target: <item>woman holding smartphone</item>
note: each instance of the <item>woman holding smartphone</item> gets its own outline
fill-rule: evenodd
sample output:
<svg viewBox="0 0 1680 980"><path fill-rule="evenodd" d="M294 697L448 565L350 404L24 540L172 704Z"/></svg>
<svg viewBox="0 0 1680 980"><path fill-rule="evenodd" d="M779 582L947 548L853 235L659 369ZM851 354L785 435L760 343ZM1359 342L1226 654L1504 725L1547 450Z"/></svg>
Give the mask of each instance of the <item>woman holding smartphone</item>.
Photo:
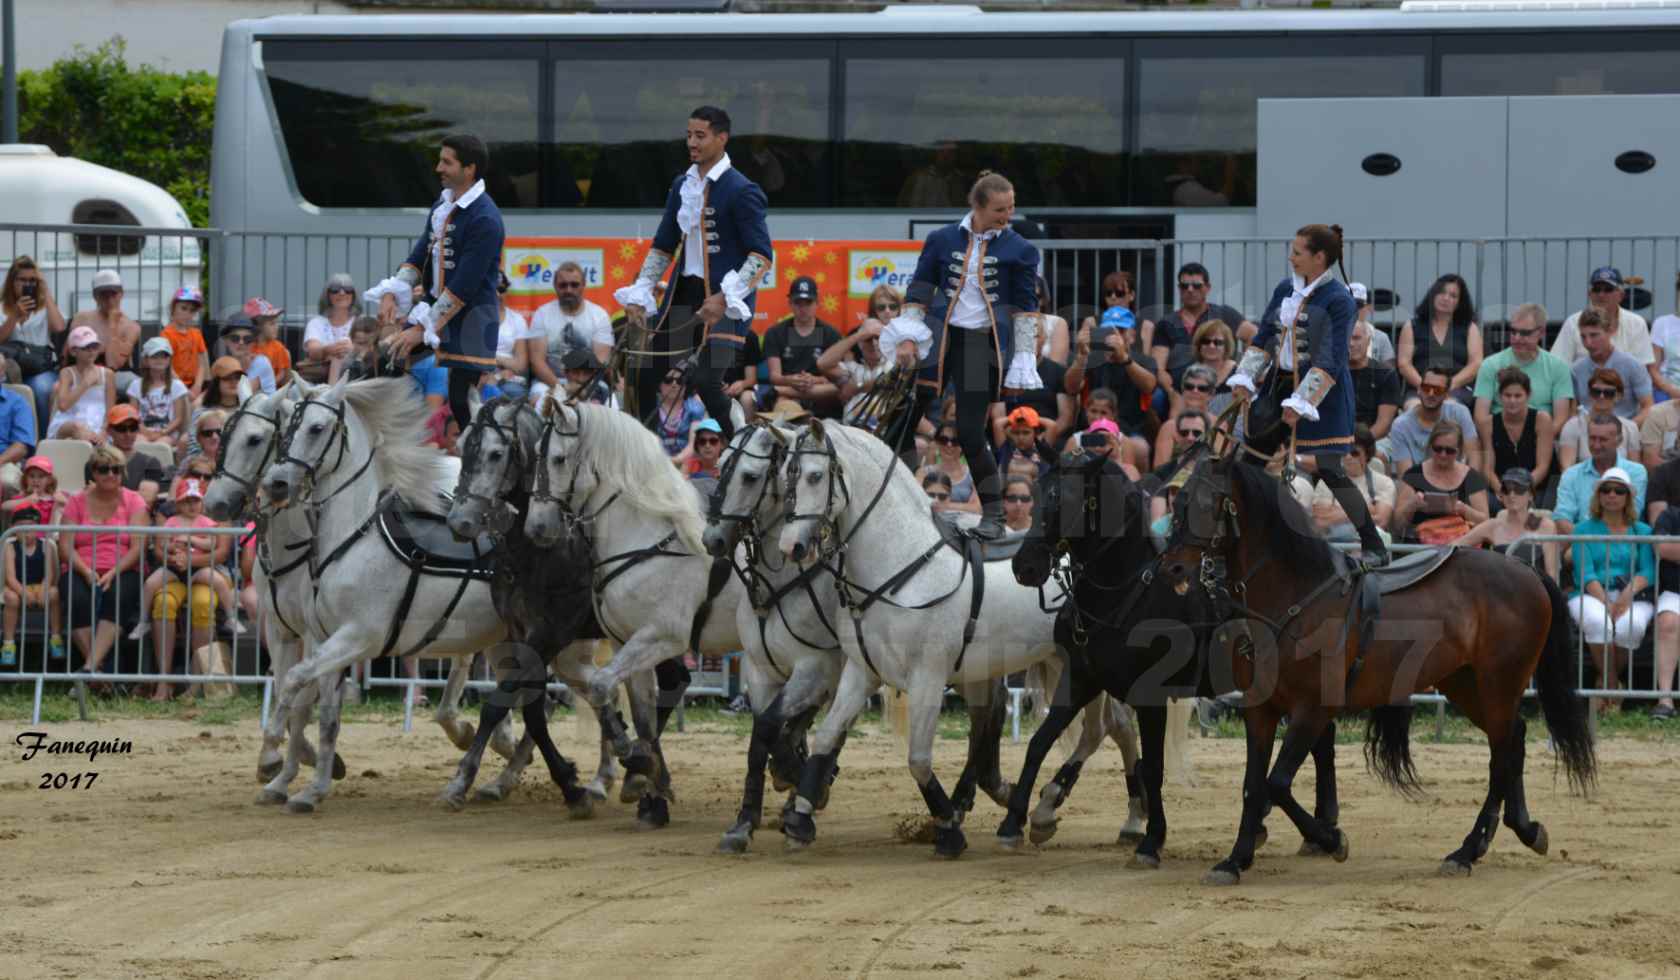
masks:
<svg viewBox="0 0 1680 980"><path fill-rule="evenodd" d="M0 310L5 314L0 326L0 344L18 343L38 348L59 348L68 325L48 285L31 256L24 255L16 258L9 268L0 291ZM46 370L20 376L35 394L37 418L43 425L51 413L51 397L58 378L56 366L48 366Z"/></svg>
<svg viewBox="0 0 1680 980"><path fill-rule="evenodd" d="M1486 481L1481 474L1463 461L1463 432L1456 423L1442 419L1430 432L1429 453L1422 465L1410 468L1401 478L1395 510L1396 522L1408 531L1408 537L1433 543L1444 543L1461 537L1488 518L1489 506Z"/></svg>

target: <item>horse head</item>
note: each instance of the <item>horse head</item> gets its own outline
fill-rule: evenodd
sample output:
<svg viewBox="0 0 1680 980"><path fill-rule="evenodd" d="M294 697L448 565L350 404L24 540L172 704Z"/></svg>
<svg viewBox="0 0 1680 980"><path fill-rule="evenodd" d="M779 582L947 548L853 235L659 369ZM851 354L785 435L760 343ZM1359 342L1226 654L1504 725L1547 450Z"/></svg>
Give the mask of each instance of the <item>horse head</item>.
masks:
<svg viewBox="0 0 1680 980"><path fill-rule="evenodd" d="M782 491L777 479L794 439L793 431L776 421L761 420L737 429L720 457L718 483L710 499L703 541L709 554L720 558L732 553L744 535L757 538L775 521L781 507Z"/></svg>
<svg viewBox="0 0 1680 980"><path fill-rule="evenodd" d="M1038 503L1032 526L1011 564L1018 583L1035 588L1048 582L1056 562L1064 556L1095 570L1104 568L1095 561L1117 545L1131 545L1122 552L1140 562L1148 557L1143 506L1139 490L1118 466L1102 456L1082 454L1062 457L1039 481Z"/></svg>
<svg viewBox="0 0 1680 980"><path fill-rule="evenodd" d="M302 397L289 408L287 421L278 438L274 463L269 466L263 478L263 489L276 506L283 507L290 502L295 491L301 496L306 495L345 460L352 433L346 419L345 391L347 380L342 376L335 384L302 389Z"/></svg>
<svg viewBox="0 0 1680 980"><path fill-rule="evenodd" d="M839 537L836 522L850 500L836 446L820 420L813 418L795 440L787 459L784 504L785 521L779 542L783 554L800 563L835 546Z"/></svg>
<svg viewBox="0 0 1680 980"><path fill-rule="evenodd" d="M239 520L253 504L262 505L264 498L260 484L267 466L273 461L280 430L285 420L283 413L300 397L298 383L271 394L255 394L231 413L225 423L215 469L205 495L205 512L215 520L227 522Z"/></svg>
<svg viewBox="0 0 1680 980"><path fill-rule="evenodd" d="M560 401L551 396L544 401L542 411L543 424L537 442L531 495L524 528L526 536L540 547L552 547L559 543L572 521L583 518L582 508L595 487L595 479L580 460L584 412L581 406Z"/></svg>
<svg viewBox="0 0 1680 980"><path fill-rule="evenodd" d="M511 501L528 488L544 422L523 399L498 398L485 403L470 422L461 439L461 470L447 519L451 532L466 541L489 529L498 536L504 535L517 515L509 510Z"/></svg>

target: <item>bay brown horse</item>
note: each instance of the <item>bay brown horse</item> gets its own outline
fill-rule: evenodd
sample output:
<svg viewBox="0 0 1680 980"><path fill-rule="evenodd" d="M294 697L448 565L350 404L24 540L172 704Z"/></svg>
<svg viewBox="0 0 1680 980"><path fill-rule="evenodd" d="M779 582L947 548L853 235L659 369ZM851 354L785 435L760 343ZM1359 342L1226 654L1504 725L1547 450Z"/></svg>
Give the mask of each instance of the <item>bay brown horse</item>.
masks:
<svg viewBox="0 0 1680 980"><path fill-rule="evenodd" d="M1441 863L1442 874L1467 874L1488 848L1501 815L1523 844L1541 855L1549 849L1547 831L1528 814L1523 783L1526 725L1518 709L1532 676L1558 760L1573 789L1584 792L1595 782L1596 760L1584 704L1576 695L1565 597L1554 582L1527 566L1486 551L1460 550L1423 581L1383 597L1380 616L1365 624L1344 586L1352 574L1351 563L1330 547L1283 484L1234 452L1201 459L1176 503L1173 530L1147 603L1159 615L1176 602L1185 622L1220 624L1209 640L1209 657L1228 657L1237 688L1243 691L1247 754L1241 822L1234 850L1203 879L1214 884L1235 884L1252 863L1257 834L1269 805L1283 809L1309 843L1343 860L1349 850L1345 833L1307 813L1290 792L1294 776L1323 731L1340 712L1369 710L1366 761L1388 785L1408 795L1418 789L1409 746L1412 694L1434 687L1488 735L1491 752L1487 795L1468 837ZM1271 764L1276 730L1284 716L1290 720L1278 759Z"/></svg>

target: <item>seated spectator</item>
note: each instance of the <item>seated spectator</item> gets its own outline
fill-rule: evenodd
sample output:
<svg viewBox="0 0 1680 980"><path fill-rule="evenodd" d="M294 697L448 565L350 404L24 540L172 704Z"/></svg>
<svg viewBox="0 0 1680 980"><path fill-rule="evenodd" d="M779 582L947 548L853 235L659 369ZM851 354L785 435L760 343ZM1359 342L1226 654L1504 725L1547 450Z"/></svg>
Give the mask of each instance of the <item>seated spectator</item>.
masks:
<svg viewBox="0 0 1680 980"><path fill-rule="evenodd" d="M316 315L306 322L303 338L305 361L299 370L317 380L335 381L353 350L349 333L356 316L357 292L353 278L347 273L331 274L318 299ZM394 298L385 297L381 303L389 303L392 311L396 309Z"/></svg>
<svg viewBox="0 0 1680 980"><path fill-rule="evenodd" d="M175 516L175 493L185 481L196 480L207 489L216 469L216 463L210 456L201 453L187 459L170 478L164 486L152 508L155 520Z"/></svg>
<svg viewBox="0 0 1680 980"><path fill-rule="evenodd" d="M1107 273L1100 282L1100 314L1086 317L1081 321L1080 330L1099 327L1102 316L1116 310L1113 317L1115 321L1124 320L1130 324L1137 339L1134 347L1147 355L1150 351L1157 324L1146 320L1139 322L1135 310L1137 295L1131 274L1123 269ZM1163 335L1162 342L1170 352L1174 340ZM1060 362L1065 368L1072 362L1065 356Z"/></svg>
<svg viewBox="0 0 1680 980"><path fill-rule="evenodd" d="M1058 308L1047 283L1043 276L1037 276L1036 281L1036 295L1041 321L1039 359L1048 360L1065 368L1071 345L1071 332L1067 320L1056 312ZM892 289L888 285L877 288Z"/></svg>
<svg viewBox="0 0 1680 980"><path fill-rule="evenodd" d="M1005 478L1004 502L1006 538L1023 536L1032 528L1035 502L1034 481L1021 476L1014 476Z"/></svg>
<svg viewBox="0 0 1680 980"><path fill-rule="evenodd" d="M1002 401L991 406L989 417L992 443L995 447L1003 445L1007 438L1008 418L1016 409L1031 408L1039 420L1043 441L1050 446L1056 446L1075 429L1079 412L1077 399L1065 389L1066 365L1046 355L1038 360L1036 368L1041 387L1034 389L1002 387Z"/></svg>
<svg viewBox="0 0 1680 980"><path fill-rule="evenodd" d="M615 342L610 317L602 307L584 297L585 276L580 264L566 260L556 268L553 283L555 298L537 309L532 316L526 341L526 357L533 379L553 389L559 387L564 370L563 359L568 351L588 347L602 364L610 361Z"/></svg>
<svg viewBox="0 0 1680 980"><path fill-rule="evenodd" d="M1450 378L1445 369L1431 368L1424 371L1418 391L1419 400L1399 416L1391 428L1387 446L1394 473L1399 474L1427 459L1430 435L1441 421L1451 421L1464 437L1474 443L1479 437L1469 410L1462 404L1447 397ZM1480 461L1473 455L1461 461L1474 467Z"/></svg>
<svg viewBox="0 0 1680 980"><path fill-rule="evenodd" d="M1481 432L1481 465L1484 476L1490 485L1499 484L1501 474L1518 468L1527 472L1536 487L1544 487L1551 474L1554 437L1553 420L1548 413L1530 407L1531 379L1521 368L1507 367L1501 373L1498 381L1501 412L1489 418L1489 426Z"/></svg>
<svg viewBox="0 0 1680 980"><path fill-rule="evenodd" d="M1237 363L1232 352L1236 341L1229 327L1222 320L1209 320L1197 328L1191 343L1194 353L1194 360L1180 378L1178 387L1171 392L1171 411L1175 417L1181 407L1183 385L1191 370L1200 367L1211 373L1213 387L1208 393L1210 401L1207 410L1215 413L1222 411L1228 397L1215 404L1212 399L1230 393L1226 381L1235 370Z"/></svg>
<svg viewBox="0 0 1680 980"><path fill-rule="evenodd" d="M1650 325L1651 342L1653 346L1654 362L1648 365L1656 391L1655 396L1659 403L1672 399L1680 398L1680 313L1672 313L1656 318ZM1680 274L1676 275L1675 309L1680 310ZM1662 621L1659 615L1659 630Z"/></svg>
<svg viewBox="0 0 1680 980"><path fill-rule="evenodd" d="M1526 542L1513 549L1514 544L1527 535L1536 534L1550 535L1558 533L1556 523L1548 517L1531 509L1535 498L1536 483L1528 470L1518 467L1503 472L1499 486L1500 513L1479 524L1454 544L1461 547L1485 547L1542 569L1557 582L1559 573L1559 550L1556 542Z"/></svg>
<svg viewBox="0 0 1680 980"><path fill-rule="evenodd" d="M506 298L511 285L505 273L498 272L498 305L502 317L498 326L496 386L507 397L523 400L530 395L532 374L527 341L532 335L524 317L507 305Z"/></svg>
<svg viewBox="0 0 1680 980"><path fill-rule="evenodd" d="M241 310L250 321L258 336L252 348L254 353L267 359L273 371L276 387L283 387L291 381L292 356L289 350L279 336L280 322L284 309L277 307L260 297L254 297L246 301Z"/></svg>
<svg viewBox="0 0 1680 980"><path fill-rule="evenodd" d="M185 443L192 401L187 388L173 373L173 351L167 338L157 335L143 344L139 375L126 391L129 401L139 409L138 437L141 441L163 443L177 449Z"/></svg>
<svg viewBox="0 0 1680 980"><path fill-rule="evenodd" d="M815 370L838 386L840 399L844 405L842 416L847 422L874 431L880 421L871 412L868 418L856 418L856 413L864 409L867 394L878 379L891 369L893 363L883 356L879 344L879 337L885 322L871 316L836 344L824 350L816 361ZM883 311L898 309L898 300L890 287L878 287L876 293L885 288L889 293L880 297L877 308Z"/></svg>
<svg viewBox="0 0 1680 980"><path fill-rule="evenodd" d="M1157 432L1151 457L1151 467L1157 467L1163 464L1172 454L1177 443L1174 429L1176 420L1182 413L1192 413L1210 417L1214 412L1212 399L1217 383L1213 369L1203 364L1193 364L1184 371L1179 383L1181 391L1173 396L1171 411L1167 420Z"/></svg>
<svg viewBox="0 0 1680 980"><path fill-rule="evenodd" d="M1671 506L1680 505L1680 457L1666 460L1654 468L1648 469L1648 494L1646 502L1647 523L1651 523L1654 527L1664 510Z"/></svg>
<svg viewBox="0 0 1680 980"><path fill-rule="evenodd" d="M1354 434L1354 444L1343 458L1344 471L1365 499L1373 522L1388 541L1389 536L1384 529L1388 527L1396 502L1396 487L1394 481L1370 465L1375 456L1375 440L1367 426L1357 425ZM1346 517L1327 484L1321 481L1314 489L1309 510L1319 528L1329 540L1358 542L1359 538L1356 530Z"/></svg>
<svg viewBox="0 0 1680 980"><path fill-rule="evenodd" d="M950 509L979 514L981 509L978 496L975 491L973 478L960 446L956 426L946 423L938 429L934 440L939 452L939 460L918 476L924 476L929 472L941 472L949 478L950 494Z"/></svg>
<svg viewBox="0 0 1680 980"><path fill-rule="evenodd" d="M1657 637L1654 647L1655 683L1660 696L1650 715L1653 720L1668 720L1675 716L1675 708L1672 694L1677 668L1680 664L1680 542L1656 544L1658 563ZM1680 508L1664 507L1654 521L1653 534L1659 536L1680 536ZM1652 486L1654 495L1658 475L1653 471Z"/></svg>
<svg viewBox="0 0 1680 980"><path fill-rule="evenodd" d="M64 657L62 618L63 609L58 600L57 582L59 563L56 542L36 531L24 531L6 540L0 562L3 566L3 639L0 643L0 667L10 668L18 665L16 638L21 614L29 608L41 608L47 612L50 626L49 657L51 661L62 661ZM48 523L34 507L26 506L13 511L13 522L19 525L39 525Z"/></svg>
<svg viewBox="0 0 1680 980"><path fill-rule="evenodd" d="M80 439L95 444L103 441L106 414L117 398L112 371L96 363L102 347L95 330L85 326L71 329L66 345L69 364L61 370L54 398L55 410L46 428L46 438Z"/></svg>
<svg viewBox="0 0 1680 980"><path fill-rule="evenodd" d="M1649 372L1633 357L1614 348L1596 310L1588 309L1580 315L1580 335L1586 354L1570 366L1577 399L1582 405L1587 404L1590 380L1597 371L1607 369L1619 375L1622 381L1622 394L1613 407L1618 416L1642 423L1653 402Z"/></svg>
<svg viewBox="0 0 1680 980"><path fill-rule="evenodd" d="M1613 405L1622 398L1623 378L1613 370L1600 369L1591 376L1579 411L1564 424L1557 437L1556 446L1560 472L1568 468L1587 455L1587 423L1590 418L1599 413L1618 420L1620 431L1620 453L1631 460L1641 457L1642 437L1641 427L1631 419L1613 413Z"/></svg>
<svg viewBox="0 0 1680 980"><path fill-rule="evenodd" d="M94 274L92 287L95 309L78 312L69 323L69 329L85 325L94 329L106 349L99 363L115 371L118 390L124 390L133 379L133 356L141 337L141 326L122 311L124 287L121 277L115 270L101 269ZM196 289L184 288L175 292L177 297L198 294ZM44 422L48 413L43 411L40 418Z"/></svg>
<svg viewBox="0 0 1680 980"><path fill-rule="evenodd" d="M744 418L750 421L756 418L761 407L767 412L774 404L773 388L768 384L767 367L764 363L762 337L756 330L748 329L731 366L726 370L723 378L725 395L741 406Z"/></svg>
<svg viewBox="0 0 1680 980"><path fill-rule="evenodd" d="M766 330L763 344L769 379L778 400L791 399L808 411L825 417L838 415L841 407L839 386L819 372L818 365L823 353L841 343L842 338L835 327L817 318L818 287L811 277L800 277L791 284L788 297L792 313Z"/></svg>
<svg viewBox="0 0 1680 980"><path fill-rule="evenodd" d="M617 396L608 385L602 371L602 367L593 350L588 347L578 347L567 351L561 362L566 384L565 395L568 400L581 400L616 408L620 407ZM547 385L537 381L532 387L539 401L547 392Z"/></svg>
<svg viewBox="0 0 1680 980"><path fill-rule="evenodd" d="M1621 426L1618 417L1606 413L1595 415L1588 420L1588 457L1563 471L1559 480L1556 504L1552 515L1563 534L1573 533L1574 525L1586 519L1595 488L1600 478L1612 468L1621 470L1634 491L1634 517L1643 512L1646 494L1647 472L1642 465L1621 454Z"/></svg>
<svg viewBox="0 0 1680 980"><path fill-rule="evenodd" d="M1574 542L1573 551L1576 587L1570 601L1570 610L1590 651L1602 688L1614 691L1619 685L1629 652L1640 645L1654 613L1653 604L1638 597L1641 592L1658 581L1653 550L1649 544L1602 542ZM1630 474L1612 466L1596 480L1588 505L1590 517L1579 524L1574 533L1634 538L1650 536L1651 528L1640 520L1633 504L1634 488ZM1601 711L1619 707L1619 699L1607 699L1599 704Z"/></svg>
<svg viewBox="0 0 1680 980"><path fill-rule="evenodd" d="M1396 351L1388 332L1373 323L1374 305L1370 290L1364 283L1354 282L1348 284L1349 291L1358 305L1356 327L1363 326L1366 332L1369 361L1393 371L1395 367ZM1380 439L1382 433L1376 433Z"/></svg>
<svg viewBox="0 0 1680 980"><path fill-rule="evenodd" d="M1555 424L1560 424L1572 414L1575 396L1575 388L1570 365L1541 347L1547 326L1547 313L1543 307L1531 303L1520 306L1512 313L1506 332L1509 343L1507 348L1486 358L1478 371L1475 386L1475 420L1479 429L1487 427L1487 421L1502 410L1499 401L1500 375L1507 368L1520 368L1531 381L1530 400L1534 407L1550 413Z"/></svg>
<svg viewBox="0 0 1680 980"><path fill-rule="evenodd" d="M425 423L427 437L424 444L435 446L447 455L459 456L458 441L461 430L452 412L446 404L435 408Z"/></svg>
<svg viewBox="0 0 1680 980"><path fill-rule="evenodd" d="M1195 355L1190 349L1194 332L1209 320L1221 320L1234 332L1237 339L1246 342L1257 335L1259 328L1232 307L1212 301L1211 278L1206 268L1198 262L1188 262L1178 269L1176 282L1180 306L1154 324L1144 323L1141 331L1148 352L1155 362L1166 369L1159 377L1163 387L1169 387L1181 370L1178 365L1189 363Z"/></svg>
<svg viewBox="0 0 1680 980"><path fill-rule="evenodd" d="M206 387L195 406L200 412L211 409L234 410L249 396L244 383L248 375L239 358L224 356L217 359L211 368L212 383Z"/></svg>
<svg viewBox="0 0 1680 980"><path fill-rule="evenodd" d="M1641 458L1648 469L1654 468L1666 459L1674 457L1677 453L1676 438L1680 433L1680 401L1667 400L1653 406L1640 428ZM1675 354L1680 360L1680 348Z"/></svg>
<svg viewBox="0 0 1680 980"><path fill-rule="evenodd" d="M5 316L0 325L0 343L19 344L31 351L31 358L19 358L20 379L33 391L37 417L43 425L52 411L52 397L58 377L54 364L68 326L48 283L30 255L19 255L12 261L0 290L0 310ZM95 273L94 294L97 303L101 292L101 273ZM26 374L21 370L29 359L39 364ZM120 279L117 294L120 303Z"/></svg>
<svg viewBox="0 0 1680 980"><path fill-rule="evenodd" d="M196 287L186 286L176 291L170 305L170 321L164 325L161 335L170 341L173 357L173 366L176 376L188 387L190 395L197 401L209 383L209 361L208 350L200 323L200 315L204 306L204 297Z"/></svg>
<svg viewBox="0 0 1680 980"><path fill-rule="evenodd" d="M1195 410L1186 410L1177 416L1170 424L1163 426L1158 435L1154 463L1154 471L1165 478L1170 475L1169 471L1176 468L1178 461L1186 451L1205 435L1213 423L1209 413Z"/></svg>
<svg viewBox="0 0 1680 980"><path fill-rule="evenodd" d="M152 646L159 674L171 674L179 616L190 610L189 651L211 643L218 609L231 612L236 608L230 579L218 566L225 563L232 547L230 537L203 535L161 535L153 537L151 544L157 567L144 582L141 606L141 621L130 634L130 639L143 639L156 624L158 639ZM204 484L197 479L180 480L174 492L176 514L162 522L168 528L214 528L219 524L202 512ZM159 703L173 699L172 684L160 681L150 699ZM232 624L236 633L244 631L235 618Z"/></svg>
<svg viewBox="0 0 1680 980"><path fill-rule="evenodd" d="M1098 389L1111 392L1116 426L1128 435L1140 439L1138 459L1148 459L1149 442L1159 421L1144 408L1157 387L1156 362L1134 350L1137 340L1134 320L1128 310L1116 306L1105 312L1102 321L1094 331L1089 325L1082 327L1075 341L1075 352L1064 378L1064 390L1085 404L1087 419L1092 418L1089 403Z"/></svg>
<svg viewBox="0 0 1680 980"><path fill-rule="evenodd" d="M1120 430L1120 398L1112 390L1100 388L1091 392L1084 410L1085 428L1069 437L1064 446L1063 453L1077 454L1083 451L1081 447L1081 434L1097 421L1105 419L1116 423L1116 430ZM1150 456L1150 445L1140 436L1129 436L1122 432L1119 438L1120 455L1117 459L1125 465L1137 468L1137 463L1146 462Z"/></svg>
<svg viewBox="0 0 1680 980"><path fill-rule="evenodd" d="M35 452L37 428L32 424L33 407L25 397L0 386L0 452L0 487L8 493L15 493L22 488L22 472L18 466ZM0 373L5 369L6 358L0 354Z"/></svg>
<svg viewBox="0 0 1680 980"><path fill-rule="evenodd" d="M267 358L254 352L257 336L255 328L243 313L237 313L226 323L221 334L221 341L227 357L233 358L239 365L245 376L241 389L240 402L257 393L272 394L276 387L275 371Z"/></svg>
<svg viewBox="0 0 1680 980"><path fill-rule="evenodd" d="M60 594L68 596L69 619L74 643L83 656L82 670L96 673L117 639L119 623L137 620L141 585L138 569L142 555L144 537L124 531L96 532L66 532L60 534L59 551L69 565L60 583ZM144 499L121 485L127 457L112 445L95 446L89 462L90 484L67 500L59 523L66 525L107 525L113 527L148 525L152 522Z"/></svg>
<svg viewBox="0 0 1680 980"><path fill-rule="evenodd" d="M124 453L128 459L123 482L124 487L140 494L150 507L155 505L160 489L168 484L171 476L162 462L146 453L134 451L140 436L141 418L133 403L122 403L114 406L107 415L107 432L110 444Z"/></svg>
<svg viewBox="0 0 1680 980"><path fill-rule="evenodd" d="M1458 539L1489 516L1490 504L1487 498L1487 485L1480 473L1463 461L1464 437L1458 425L1450 421L1440 421L1431 431L1427 441L1428 455L1420 465L1409 468L1401 476L1393 518L1408 539L1428 544L1442 544Z"/></svg>
<svg viewBox="0 0 1680 980"><path fill-rule="evenodd" d="M720 424L715 419L705 418L697 424L694 435L695 452L685 468L689 479L704 500L709 500L717 485L719 477L718 461L723 449L723 438Z"/></svg>
<svg viewBox="0 0 1680 980"><path fill-rule="evenodd" d="M221 437L225 423L229 413L221 409L206 409L197 413L189 430L192 436L187 452L180 460L177 469L182 469L197 457L203 455L212 466L219 455L221 448Z"/></svg>
<svg viewBox="0 0 1680 980"><path fill-rule="evenodd" d="M1415 390L1422 385L1424 372L1431 367L1441 368L1446 373L1448 393L1467 407L1473 403L1473 385L1483 359L1483 341L1467 283L1457 274L1448 273L1437 279L1410 318L1402 325L1397 346L1397 368L1404 381Z"/></svg>
<svg viewBox="0 0 1680 980"><path fill-rule="evenodd" d="M1594 270L1589 281L1588 307L1596 312L1615 348L1633 357L1642 367L1654 363L1655 359L1650 333L1644 318L1623 305L1626 298L1622 276L1616 268L1606 266ZM1551 352L1567 363L1573 363L1586 353L1579 329L1583 312L1570 315L1563 323Z"/></svg>
<svg viewBox="0 0 1680 980"><path fill-rule="evenodd" d="M45 456L36 455L28 459L22 469L21 494L0 504L0 512L9 515L9 523L21 523L17 512L27 508L37 514L41 524L52 524L54 515L60 511L69 497L59 490L52 460Z"/></svg>
<svg viewBox="0 0 1680 980"><path fill-rule="evenodd" d="M924 471L920 479L924 491L932 502L932 509L935 514L942 513L952 509L951 502L952 481L948 475L938 469Z"/></svg>
<svg viewBox="0 0 1680 980"><path fill-rule="evenodd" d="M1128 479L1135 482L1141 478L1139 470L1127 460L1123 440L1118 427L1112 419L1098 418L1092 422L1076 441L1076 452L1091 455L1104 457L1119 466Z"/></svg>
<svg viewBox="0 0 1680 980"><path fill-rule="evenodd" d="M682 371L672 367L663 377L659 391L660 400L656 408L656 423L655 434L659 437L667 455L680 463L692 454L692 430L707 414L699 397L688 392Z"/></svg>
<svg viewBox="0 0 1680 980"><path fill-rule="evenodd" d="M1355 421L1370 428L1374 437L1379 440L1387 438L1402 403L1404 386L1394 368L1376 361L1371 355L1372 341L1376 335L1369 324L1357 321L1349 337L1349 364L1355 403Z"/></svg>
<svg viewBox="0 0 1680 980"><path fill-rule="evenodd" d="M1053 449L1043 440L1044 424L1037 412L1030 407L1022 406L1011 411L1006 420L1007 441L995 452L1000 471L1007 471L1012 460L1020 459L1025 460L1033 464L1035 480L1050 468L1054 459Z"/></svg>

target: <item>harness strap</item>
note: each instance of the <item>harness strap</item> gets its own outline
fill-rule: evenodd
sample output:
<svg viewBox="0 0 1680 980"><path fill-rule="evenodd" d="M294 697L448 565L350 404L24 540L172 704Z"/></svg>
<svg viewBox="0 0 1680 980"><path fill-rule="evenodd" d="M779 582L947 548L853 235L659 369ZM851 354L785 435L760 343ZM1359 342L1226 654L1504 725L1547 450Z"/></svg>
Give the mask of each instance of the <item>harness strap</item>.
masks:
<svg viewBox="0 0 1680 980"><path fill-rule="evenodd" d="M730 559L726 556L715 558L709 572L706 596L696 609L691 625L687 649L698 654L700 647L700 637L710 612L713 601L721 592L728 579L731 567Z"/></svg>
<svg viewBox="0 0 1680 980"><path fill-rule="evenodd" d="M968 567L972 574L971 600L968 619L964 628L962 645L955 663L954 672L960 673L968 647L971 643L976 630L984 593L984 577L982 565L981 547L977 540L970 538L967 543L967 551Z"/></svg>
<svg viewBox="0 0 1680 980"><path fill-rule="evenodd" d="M388 630L386 639L377 656L383 657L389 654L398 642L401 630L411 608L421 578L421 565L417 559L409 564L410 575L398 607Z"/></svg>
<svg viewBox="0 0 1680 980"><path fill-rule="evenodd" d="M626 551L597 561L593 566L597 569L614 562L622 562L594 584L594 590L598 595L611 582L644 559L657 556L690 557L687 553L665 550L666 546L678 539L678 531L672 530L668 535L652 546Z"/></svg>
<svg viewBox="0 0 1680 980"><path fill-rule="evenodd" d="M404 656L415 654L428 647L437 640L452 617L468 586L473 581L470 577L462 576L453 595L443 611L420 641L405 652Z"/></svg>
<svg viewBox="0 0 1680 980"><path fill-rule="evenodd" d="M857 602L847 602L850 612L859 648L869 669L879 678L879 672L873 662L863 638L861 620L870 606L889 595L895 594L942 549L948 545L942 536L938 541L894 575L866 594ZM962 563L962 575L956 585L946 593L919 605L898 607L909 611L930 608L943 602L960 589L969 572L969 562ZM836 569L835 577L844 601L846 581L840 571ZM972 633L972 623L965 629L964 648L959 653L958 667ZM978 615L971 607L971 620Z"/></svg>

